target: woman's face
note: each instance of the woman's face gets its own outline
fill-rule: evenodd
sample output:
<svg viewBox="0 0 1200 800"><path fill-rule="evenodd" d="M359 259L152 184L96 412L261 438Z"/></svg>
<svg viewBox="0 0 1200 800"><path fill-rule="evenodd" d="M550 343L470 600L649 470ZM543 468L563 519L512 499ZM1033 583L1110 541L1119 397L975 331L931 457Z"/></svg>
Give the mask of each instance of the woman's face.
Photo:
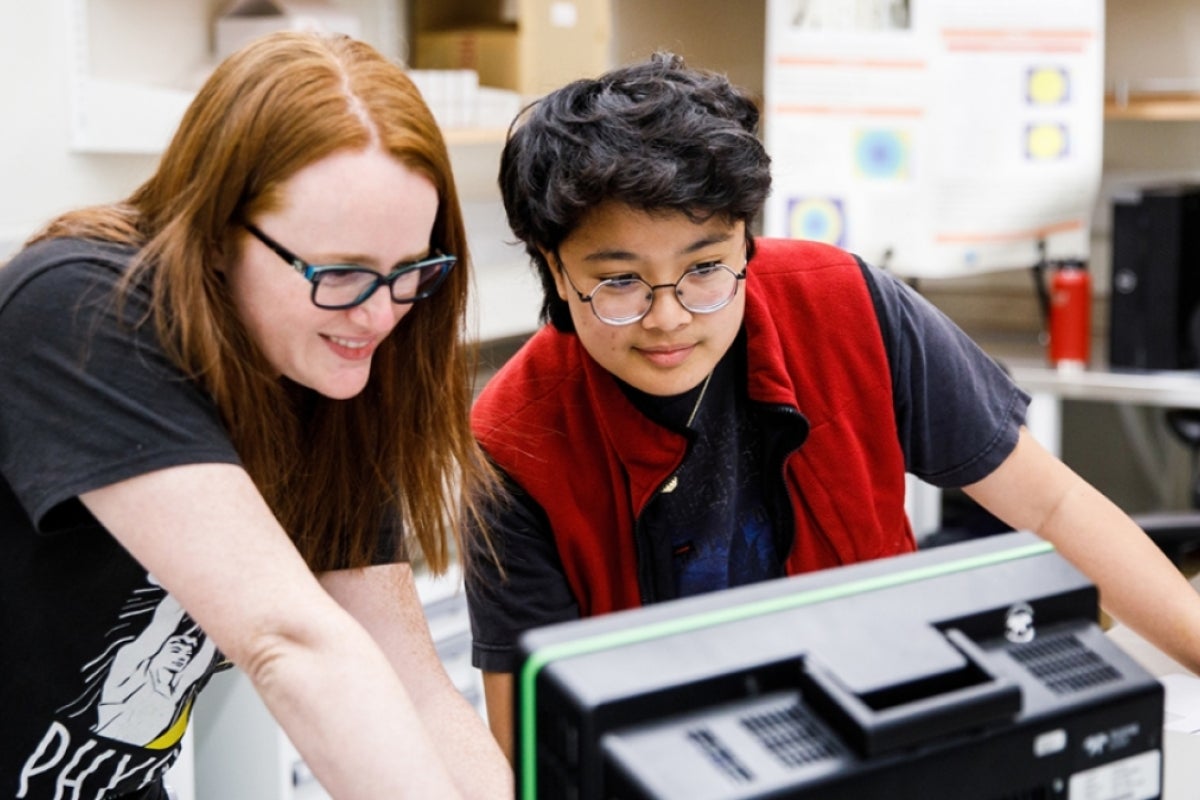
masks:
<svg viewBox="0 0 1200 800"><path fill-rule="evenodd" d="M267 236L312 265L361 265L385 275L398 266L427 257L439 199L432 182L376 148L335 153L301 170L280 186L280 207L247 220ZM227 278L238 315L272 367L280 374L327 397L341 400L357 395L367 384L374 352L413 305L393 303L387 286L381 286L363 303L350 309L330 310L317 307L311 300L313 285L261 241L244 232L239 257L229 268Z"/></svg>
<svg viewBox="0 0 1200 800"><path fill-rule="evenodd" d="M544 254L554 269L558 293L568 304L577 335L587 352L604 368L637 389L656 396L678 395L700 384L736 339L744 314L745 294L740 282L732 301L713 313L693 313L682 307L671 288L657 288L649 312L637 322L616 326L601 321L575 290L588 297L602 280L636 275L652 286L675 283L688 271L718 262L740 274L747 261L744 224L716 217L697 223L678 212L651 214L611 201L592 210L559 248L560 270L552 253Z"/></svg>

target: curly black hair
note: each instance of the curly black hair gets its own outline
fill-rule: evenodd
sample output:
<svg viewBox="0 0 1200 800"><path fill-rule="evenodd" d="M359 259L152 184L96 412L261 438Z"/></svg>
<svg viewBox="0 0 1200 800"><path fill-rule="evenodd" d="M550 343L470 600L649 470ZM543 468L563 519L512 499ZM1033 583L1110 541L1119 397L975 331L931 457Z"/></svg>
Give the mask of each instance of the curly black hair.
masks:
<svg viewBox="0 0 1200 800"><path fill-rule="evenodd" d="M591 209L606 201L615 201L639 210L680 212L699 222L717 215L748 224L759 214L770 189L770 160L757 134L759 111L751 97L720 74L688 67L680 56L660 51L641 62L613 70L598 78L574 81L527 106L513 123L501 159L499 183L510 228L524 244L541 278L544 294L540 318L567 332L573 329L567 305L557 294L553 273L542 252L555 253Z"/></svg>

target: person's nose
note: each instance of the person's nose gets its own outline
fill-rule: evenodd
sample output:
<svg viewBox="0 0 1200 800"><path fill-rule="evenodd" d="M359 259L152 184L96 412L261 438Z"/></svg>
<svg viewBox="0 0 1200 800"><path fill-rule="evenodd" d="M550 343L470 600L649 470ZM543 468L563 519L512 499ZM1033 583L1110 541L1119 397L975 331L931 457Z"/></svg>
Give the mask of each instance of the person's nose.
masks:
<svg viewBox="0 0 1200 800"><path fill-rule="evenodd" d="M667 284L652 287L653 299L650 309L641 321L643 326L650 329L673 330L683 326L690 322L692 318L692 312L688 311L681 303L676 293L675 285Z"/></svg>
<svg viewBox="0 0 1200 800"><path fill-rule="evenodd" d="M360 304L350 309L351 315L356 318L356 322L373 331L383 333L391 330L407 312L412 307L408 304L398 304L393 301L389 289L386 285L380 285L367 299Z"/></svg>

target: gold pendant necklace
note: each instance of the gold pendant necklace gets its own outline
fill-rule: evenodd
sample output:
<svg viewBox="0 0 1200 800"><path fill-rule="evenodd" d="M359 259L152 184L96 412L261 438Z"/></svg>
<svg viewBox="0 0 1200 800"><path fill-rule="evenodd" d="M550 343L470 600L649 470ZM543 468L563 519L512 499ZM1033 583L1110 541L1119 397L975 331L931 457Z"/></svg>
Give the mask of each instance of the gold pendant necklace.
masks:
<svg viewBox="0 0 1200 800"><path fill-rule="evenodd" d="M690 427L698 412L704 398L713 373L711 371L706 377L703 383L698 397L685 424L686 427ZM671 477L661 490L661 494L667 494L673 492L677 487L679 482L677 473Z"/></svg>
<svg viewBox="0 0 1200 800"><path fill-rule="evenodd" d="M713 373L711 371L706 377L702 385L698 398L685 424L688 427L690 427L697 414L704 397Z"/></svg>

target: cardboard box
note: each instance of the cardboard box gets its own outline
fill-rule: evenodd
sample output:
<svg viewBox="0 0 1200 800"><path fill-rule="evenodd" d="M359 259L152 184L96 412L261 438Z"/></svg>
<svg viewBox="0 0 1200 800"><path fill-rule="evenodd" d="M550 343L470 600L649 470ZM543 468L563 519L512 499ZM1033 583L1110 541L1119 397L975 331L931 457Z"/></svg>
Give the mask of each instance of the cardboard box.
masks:
<svg viewBox="0 0 1200 800"><path fill-rule="evenodd" d="M610 66L611 17L613 13L610 0L520 0L521 32L524 39L520 65L523 94L539 96L577 78L598 76Z"/></svg>
<svg viewBox="0 0 1200 800"><path fill-rule="evenodd" d="M421 32L417 35L413 67L420 69L459 70L473 70L479 75L479 85L521 91L518 49L519 43L517 29L504 27L482 27Z"/></svg>
<svg viewBox="0 0 1200 800"><path fill-rule="evenodd" d="M476 0L408 0L414 5L413 42L410 66L417 69L473 69L479 74L481 86L511 90L527 98L539 96L576 78L599 75L609 66L611 0L491 0L486 4Z"/></svg>
<svg viewBox="0 0 1200 800"><path fill-rule="evenodd" d="M361 21L354 15L343 11L327 0L235 0L224 10L215 23L215 48L217 60L221 60L258 37L280 30L304 30L343 33L357 38L361 36Z"/></svg>

